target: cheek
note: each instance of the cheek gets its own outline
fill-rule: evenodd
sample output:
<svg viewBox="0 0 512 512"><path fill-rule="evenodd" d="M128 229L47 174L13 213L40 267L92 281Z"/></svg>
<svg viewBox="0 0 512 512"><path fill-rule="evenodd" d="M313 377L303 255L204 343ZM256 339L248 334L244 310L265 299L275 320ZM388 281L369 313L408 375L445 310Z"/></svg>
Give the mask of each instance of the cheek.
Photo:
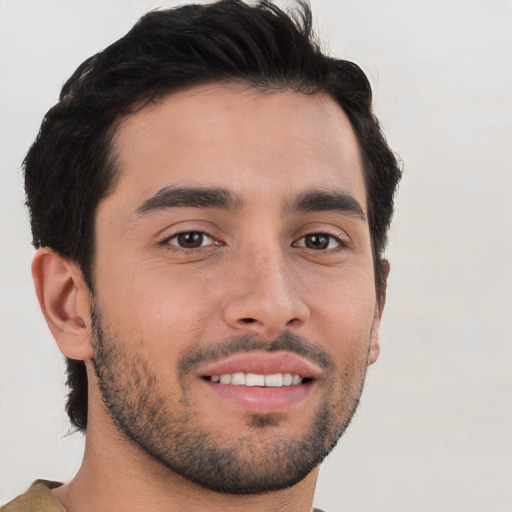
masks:
<svg viewBox="0 0 512 512"><path fill-rule="evenodd" d="M308 305L310 312L310 330L312 338L328 345L328 349L341 365L346 364L346 360L359 359L366 356L374 318L376 301L375 289L373 279L373 271L363 272L357 272L348 269L336 273L321 281L317 281L317 286L309 286Z"/></svg>
<svg viewBox="0 0 512 512"><path fill-rule="evenodd" d="M156 265L152 269L140 268L138 272L133 272L129 279L112 279L116 287L107 288L108 297L103 294L102 303L108 306L102 310L107 312L110 320L116 327L126 342L150 346L152 351L156 351L156 357L163 356L169 357L169 348L175 353L185 349L192 339L196 342L206 336L208 321L217 303L216 288L209 277L209 273L199 270L191 273L179 268L172 271L167 267Z"/></svg>

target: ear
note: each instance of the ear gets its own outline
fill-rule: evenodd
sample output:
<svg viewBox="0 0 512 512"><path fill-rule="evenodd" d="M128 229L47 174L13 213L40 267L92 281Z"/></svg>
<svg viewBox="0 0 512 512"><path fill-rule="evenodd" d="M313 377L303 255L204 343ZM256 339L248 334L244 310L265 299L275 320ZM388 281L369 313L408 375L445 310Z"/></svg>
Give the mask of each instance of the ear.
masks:
<svg viewBox="0 0 512 512"><path fill-rule="evenodd" d="M380 323L386 300L387 279L390 271L390 265L388 260L382 260L381 265L381 269L382 275L379 277L380 281L380 292L377 298L370 339L370 346L368 358L368 365L373 364L377 359L380 353L380 346L378 336Z"/></svg>
<svg viewBox="0 0 512 512"><path fill-rule="evenodd" d="M73 263L47 248L41 248L35 254L32 265L32 273L38 300L43 314L61 352L70 359L86 360L92 358L92 346L90 336L90 293L83 279L82 274L77 265Z"/></svg>

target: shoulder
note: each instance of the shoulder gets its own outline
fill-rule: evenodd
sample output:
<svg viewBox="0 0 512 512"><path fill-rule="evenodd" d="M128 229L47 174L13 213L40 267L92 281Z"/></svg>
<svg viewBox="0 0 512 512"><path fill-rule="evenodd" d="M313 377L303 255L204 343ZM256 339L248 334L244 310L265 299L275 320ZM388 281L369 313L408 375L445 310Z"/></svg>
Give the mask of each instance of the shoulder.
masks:
<svg viewBox="0 0 512 512"><path fill-rule="evenodd" d="M27 491L0 508L0 512L67 512L50 490L62 484L45 480L36 480Z"/></svg>

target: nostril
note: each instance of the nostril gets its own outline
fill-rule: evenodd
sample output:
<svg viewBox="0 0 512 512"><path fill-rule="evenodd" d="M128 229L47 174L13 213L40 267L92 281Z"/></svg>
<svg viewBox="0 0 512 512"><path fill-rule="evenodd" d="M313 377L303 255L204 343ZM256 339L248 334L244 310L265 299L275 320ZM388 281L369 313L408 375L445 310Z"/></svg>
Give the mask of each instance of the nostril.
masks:
<svg viewBox="0 0 512 512"><path fill-rule="evenodd" d="M257 321L253 318L242 318L241 321L245 323L250 324L255 322Z"/></svg>

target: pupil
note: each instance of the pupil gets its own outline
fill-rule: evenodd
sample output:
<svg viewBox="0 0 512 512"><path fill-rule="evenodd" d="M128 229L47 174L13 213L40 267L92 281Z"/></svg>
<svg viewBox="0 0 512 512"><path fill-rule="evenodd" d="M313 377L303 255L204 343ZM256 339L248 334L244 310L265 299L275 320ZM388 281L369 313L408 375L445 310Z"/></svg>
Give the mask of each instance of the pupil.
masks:
<svg viewBox="0 0 512 512"><path fill-rule="evenodd" d="M308 248L315 249L326 249L329 244L329 240L327 236L323 235L316 234L314 235L308 235L306 238L305 243Z"/></svg>
<svg viewBox="0 0 512 512"><path fill-rule="evenodd" d="M178 241L180 246L186 248L197 248L201 246L203 241L203 234L199 232L189 232L178 235Z"/></svg>

